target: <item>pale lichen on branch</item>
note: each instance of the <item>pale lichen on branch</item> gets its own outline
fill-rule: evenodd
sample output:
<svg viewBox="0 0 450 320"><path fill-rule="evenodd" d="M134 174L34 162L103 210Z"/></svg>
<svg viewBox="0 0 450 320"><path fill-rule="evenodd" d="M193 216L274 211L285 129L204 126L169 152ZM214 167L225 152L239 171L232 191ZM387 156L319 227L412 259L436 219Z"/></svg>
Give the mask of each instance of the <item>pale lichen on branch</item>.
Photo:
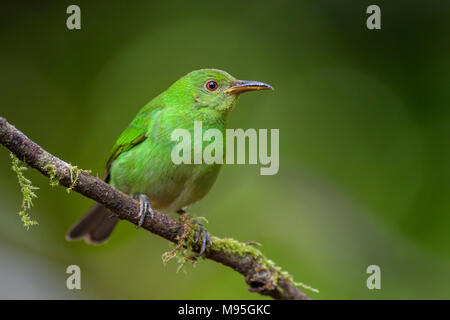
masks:
<svg viewBox="0 0 450 320"><path fill-rule="evenodd" d="M49 177L50 183L51 186L54 187L59 185L59 182L56 176L56 170L55 166L51 164L48 164L44 166L43 169L46 170Z"/></svg>
<svg viewBox="0 0 450 320"><path fill-rule="evenodd" d="M84 173L89 174L91 173L91 170L80 169L76 166L69 165L70 176L71 184L69 188L67 188L67 193L70 193L73 189L77 182L79 178L80 173Z"/></svg>
<svg viewBox="0 0 450 320"><path fill-rule="evenodd" d="M184 228L183 232L177 241L178 242L173 244L173 248L169 251L162 254L162 258L164 267L166 267L167 263L173 258L177 258L178 267L177 272L181 270L185 271L184 267L187 261L190 261L194 266L197 260L196 256L192 253L192 241L191 241L194 231L195 231L193 221L185 214L180 215L180 220L183 224Z"/></svg>
<svg viewBox="0 0 450 320"><path fill-rule="evenodd" d="M40 189L32 185L31 181L24 176L23 172L29 168L23 165L21 161L12 153L10 154L12 161L12 169L16 174L18 179L18 183L22 194L22 199L21 210L18 214L21 218L22 223L28 230L30 226L39 224L36 220L32 220L29 214L29 210L33 205L33 198L37 198L37 196L33 190Z"/></svg>

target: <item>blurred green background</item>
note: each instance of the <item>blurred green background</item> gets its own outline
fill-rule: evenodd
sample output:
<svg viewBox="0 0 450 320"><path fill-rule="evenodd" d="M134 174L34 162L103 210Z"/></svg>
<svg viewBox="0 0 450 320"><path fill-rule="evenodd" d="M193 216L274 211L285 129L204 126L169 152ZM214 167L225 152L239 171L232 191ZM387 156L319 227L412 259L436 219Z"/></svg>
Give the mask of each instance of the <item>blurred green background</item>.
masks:
<svg viewBox="0 0 450 320"><path fill-rule="evenodd" d="M450 44L449 40L450 2L439 1L239 1L211 2L28 1L2 2L0 17L0 114L43 147L67 161L102 175L104 163L116 138L143 105L184 74L203 67L222 68L238 78L264 81L276 87L276 92L244 95L230 116L229 128L280 128L280 170L276 176L259 176L259 166L241 165L225 166L208 196L190 209L191 213L209 218L208 230L217 236L259 241L265 254L294 275L295 279L320 289L320 294L307 292L313 299L450 298L450 89ZM122 221L107 245L93 247L80 242L69 243L63 238L68 227L86 211L93 201L59 187L51 188L47 179L30 169L26 174L40 189L31 214L40 224L26 232L17 217L21 196L14 173L10 169L9 152L0 147L0 298L260 299L259 295L249 293L243 278L232 270L203 259L186 274L177 272L174 260L164 269L160 255L169 249L168 242ZM74 264L82 267L82 290L66 290L66 266ZM366 28L366 7L377 3L381 8L382 30L370 31ZM82 30L72 32L66 28L66 7L71 4L80 5ZM366 268L373 263L381 268L381 290L366 289Z"/></svg>

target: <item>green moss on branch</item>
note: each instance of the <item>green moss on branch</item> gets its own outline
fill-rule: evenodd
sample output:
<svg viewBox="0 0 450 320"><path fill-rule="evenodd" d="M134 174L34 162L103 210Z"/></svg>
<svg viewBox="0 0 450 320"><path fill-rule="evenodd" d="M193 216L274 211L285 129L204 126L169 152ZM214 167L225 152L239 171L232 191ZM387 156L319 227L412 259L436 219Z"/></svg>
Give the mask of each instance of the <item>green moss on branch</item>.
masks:
<svg viewBox="0 0 450 320"><path fill-rule="evenodd" d="M280 290L282 290L278 284L279 280L284 279L289 281L296 286L318 293L319 290L300 282L295 282L292 275L278 266L271 260L265 257L260 250L257 249L253 244L243 243L231 238L227 238L221 239L216 237L212 237L213 243L212 250L229 253L231 255L237 255L240 257L244 257L248 255L254 258L262 266L263 270L257 270L260 271L265 271L271 274L270 281L265 285L270 289L269 287L274 287Z"/></svg>
<svg viewBox="0 0 450 320"><path fill-rule="evenodd" d="M16 174L18 179L18 183L23 197L21 206L21 210L18 214L21 218L22 223L28 230L30 226L39 224L36 220L32 220L29 214L29 210L33 205L33 199L38 197L33 191L40 188L33 186L30 180L25 177L23 173L27 168L26 166L22 165L22 163L15 155L11 153L10 155L12 160L12 169Z"/></svg>

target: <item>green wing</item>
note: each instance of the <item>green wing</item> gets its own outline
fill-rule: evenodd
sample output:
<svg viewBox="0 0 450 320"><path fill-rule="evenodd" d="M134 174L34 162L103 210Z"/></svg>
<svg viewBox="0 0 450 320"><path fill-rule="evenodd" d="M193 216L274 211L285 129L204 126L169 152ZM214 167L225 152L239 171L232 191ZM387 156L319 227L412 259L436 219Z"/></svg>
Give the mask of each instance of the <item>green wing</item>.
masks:
<svg viewBox="0 0 450 320"><path fill-rule="evenodd" d="M112 162L116 159L123 153L131 149L142 142L147 138L146 134L148 129L148 124L151 118L155 111L156 111L162 108L159 107L148 105L142 109L135 118L129 125L122 133L117 140L111 151L106 165L105 172L105 176L104 180L108 183L110 176L109 178L110 169Z"/></svg>

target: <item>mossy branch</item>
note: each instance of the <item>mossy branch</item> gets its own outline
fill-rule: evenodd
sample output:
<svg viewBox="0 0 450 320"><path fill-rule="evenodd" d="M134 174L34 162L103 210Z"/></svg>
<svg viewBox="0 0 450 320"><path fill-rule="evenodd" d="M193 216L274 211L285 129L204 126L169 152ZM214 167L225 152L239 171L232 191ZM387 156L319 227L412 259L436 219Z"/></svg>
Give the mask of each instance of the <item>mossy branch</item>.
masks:
<svg viewBox="0 0 450 320"><path fill-rule="evenodd" d="M115 213L118 218L129 221L137 225L139 221L139 202L85 171L76 168L47 152L0 116L0 143L12 152L17 159L22 159L29 166L37 170L50 179L52 186L57 183L100 203ZM232 268L243 275L250 291L278 299L295 299L306 300L310 298L296 287L291 275L283 271L251 244L242 243L233 239L222 239L212 236L213 245L206 250L204 257L215 261ZM196 252L200 252L200 246L192 242L189 236L193 231L192 226L186 223L181 223L169 216L155 211L154 217L146 219L141 227L178 245L173 253L184 248ZM31 196L24 201L25 206L31 207L32 189L28 189L27 194ZM28 217L26 213L21 217L29 223L33 223ZM26 180L22 180L23 186L27 187ZM23 169L19 169L16 173L20 174ZM170 254L164 258L171 258Z"/></svg>

